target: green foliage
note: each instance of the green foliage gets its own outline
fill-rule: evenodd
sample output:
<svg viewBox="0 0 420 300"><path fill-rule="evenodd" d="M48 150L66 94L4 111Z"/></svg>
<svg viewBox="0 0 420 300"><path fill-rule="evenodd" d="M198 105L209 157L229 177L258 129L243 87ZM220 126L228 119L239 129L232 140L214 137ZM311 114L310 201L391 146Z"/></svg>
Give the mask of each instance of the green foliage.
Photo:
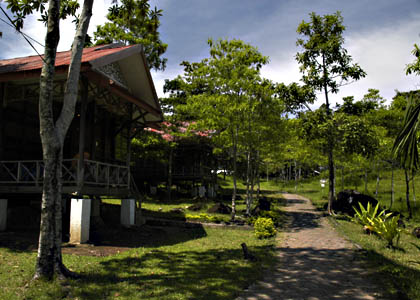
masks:
<svg viewBox="0 0 420 300"><path fill-rule="evenodd" d="M296 55L296 59L300 65L300 70L303 74L303 82L317 90L323 90L327 93L327 89L334 93L338 92L340 86L344 83L350 80L358 80L366 76L366 73L362 70L358 64L351 64L352 58L347 54L347 50L343 48L344 41L343 34L345 27L343 24L343 19L340 12L330 15L319 16L313 12L309 14L311 20L308 22L303 21L298 27L297 32L304 37L297 40L297 44L304 50Z"/></svg>
<svg viewBox="0 0 420 300"><path fill-rule="evenodd" d="M97 44L103 44L119 42L130 45L137 44L141 44L150 68L158 70L165 70L167 58L160 58L165 52L167 48L167 44L163 43L160 39L158 30L160 25L159 19L162 15L162 10L158 10L156 7L152 10L150 7L149 0L121 0L121 4L116 3L108 9L107 19L110 21L99 25L94 33L94 38Z"/></svg>
<svg viewBox="0 0 420 300"><path fill-rule="evenodd" d="M384 211L382 211L378 216L377 212L378 214L379 203L374 207L368 202L366 210L364 207L360 202L359 204L360 210L358 210L354 205L353 207L355 214L354 221L360 224L361 225L370 232L374 231L374 221L384 213Z"/></svg>
<svg viewBox="0 0 420 300"><path fill-rule="evenodd" d="M211 222L218 223L224 220L222 220L222 219L217 216L211 216L206 213L200 213L199 215L187 214L185 215L186 219L191 220L198 220L206 222Z"/></svg>
<svg viewBox="0 0 420 300"><path fill-rule="evenodd" d="M276 235L276 231L273 220L270 218L266 218L260 217L255 221L254 226L255 234L257 238L268 238L272 237Z"/></svg>
<svg viewBox="0 0 420 300"><path fill-rule="evenodd" d="M407 65L406 68L406 74L408 75L413 73L417 75L420 75L420 49L418 45L416 44L414 44L414 48L412 52L412 53L415 57L415 61L412 63Z"/></svg>
<svg viewBox="0 0 420 300"><path fill-rule="evenodd" d="M420 104L418 99L410 97L408 103L405 116L402 127L394 143L393 150L394 155L399 161L401 166L408 170L417 170L419 166L418 136L419 129L420 125Z"/></svg>
<svg viewBox="0 0 420 300"><path fill-rule="evenodd" d="M387 241L390 248L394 246L393 242L396 237L396 246L398 243L400 238L401 230L398 225L399 216L395 216L391 217L392 213L386 214L384 209L378 215L379 202L374 209L369 202L366 209L359 202L360 210L354 207L353 207L356 213L355 218L356 222L362 225L371 232L374 232Z"/></svg>
<svg viewBox="0 0 420 300"><path fill-rule="evenodd" d="M257 216L249 217L247 220L248 223L252 225L255 225L255 222L260 218L268 218L272 220L275 227L278 227L282 225L284 219L282 213L279 211L275 210L271 210L269 211L260 211Z"/></svg>
<svg viewBox="0 0 420 300"><path fill-rule="evenodd" d="M335 113L332 117L328 117L325 106L321 106L318 110L301 114L300 118L302 123L302 132L303 136L306 140L314 142L317 146L325 152L329 149L329 141L324 137L328 136L334 147L333 149L344 154L351 154L356 153L368 157L372 155L378 149L379 141L374 128L365 118L361 118L357 116L344 113Z"/></svg>
<svg viewBox="0 0 420 300"><path fill-rule="evenodd" d="M48 18L48 9L46 8L47 0L7 0L7 8L10 9L13 14L14 18L13 22L17 30L21 30L24 25L24 20L27 15L30 15L36 12L40 13L40 20L46 25ZM63 0L60 4L60 19L65 19L70 16L75 16L77 10L80 6L78 2L74 0Z"/></svg>

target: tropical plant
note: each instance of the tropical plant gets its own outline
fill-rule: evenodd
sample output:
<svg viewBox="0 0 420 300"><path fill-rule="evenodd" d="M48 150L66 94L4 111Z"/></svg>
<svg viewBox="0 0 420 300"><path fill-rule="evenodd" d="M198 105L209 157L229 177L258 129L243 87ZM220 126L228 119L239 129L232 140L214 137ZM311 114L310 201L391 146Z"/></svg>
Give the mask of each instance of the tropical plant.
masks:
<svg viewBox="0 0 420 300"><path fill-rule="evenodd" d="M396 246L398 243L400 238L401 230L399 227L398 222L400 216L392 216L392 213L386 213L386 210L382 210L382 211L378 213L379 207L379 202L374 208L369 201L365 210L364 206L359 202L360 211L354 206L355 214L354 221L362 225L366 231L376 233L380 237L387 241L388 243L387 247L394 247L393 241L396 237Z"/></svg>

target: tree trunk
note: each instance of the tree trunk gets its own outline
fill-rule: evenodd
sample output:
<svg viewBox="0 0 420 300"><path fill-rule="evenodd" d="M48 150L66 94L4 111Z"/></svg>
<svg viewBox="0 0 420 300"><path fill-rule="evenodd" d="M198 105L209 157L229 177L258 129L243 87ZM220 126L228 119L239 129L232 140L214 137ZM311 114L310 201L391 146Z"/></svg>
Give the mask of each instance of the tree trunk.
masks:
<svg viewBox="0 0 420 300"><path fill-rule="evenodd" d="M412 216L412 212L410 203L409 190L410 190L409 185L409 180L410 182L409 175L407 169L404 169L405 174L406 190L406 201L407 207L409 214L409 218L410 220Z"/></svg>
<svg viewBox="0 0 420 300"><path fill-rule="evenodd" d="M171 193L172 181L173 163L173 148L174 147L170 146L168 162L168 169L167 188L167 200L170 201L171 201Z"/></svg>
<svg viewBox="0 0 420 300"><path fill-rule="evenodd" d="M298 181L297 176L297 164L295 159L294 162L294 174L295 184L295 188L294 189L296 193L297 190Z"/></svg>
<svg viewBox="0 0 420 300"><path fill-rule="evenodd" d="M344 166L342 166L341 171L341 186L342 186L341 190L344 191Z"/></svg>
<svg viewBox="0 0 420 300"><path fill-rule="evenodd" d="M392 208L394 201L394 195L395 197L394 190L394 167L392 163L391 167L392 171L391 172L391 198L390 209Z"/></svg>
<svg viewBox="0 0 420 300"><path fill-rule="evenodd" d="M246 182L246 214L249 215L250 213L251 206L250 199L250 190L251 164L251 153L250 149L247 153L247 172L246 177L247 175Z"/></svg>
<svg viewBox="0 0 420 300"><path fill-rule="evenodd" d="M368 192L368 187L367 189L368 179L368 172L366 168L365 169L365 173L364 180L365 178L364 182L365 180L364 184L365 182L364 193L367 194Z"/></svg>
<svg viewBox="0 0 420 300"><path fill-rule="evenodd" d="M332 131L331 133L332 128L329 128L328 133L327 139L328 143L328 157L329 179L329 185L328 208L328 212L331 216L332 212L332 204L334 200L335 190L335 172L334 174L335 169L334 165L333 148L333 142ZM327 82L328 76L326 66L325 57L326 56L322 55L323 73L323 81L324 89L326 104L326 109L328 118L332 118L332 113L329 106L328 91Z"/></svg>
<svg viewBox="0 0 420 300"><path fill-rule="evenodd" d="M62 230L61 191L62 193L61 169L64 139L73 118L77 99L81 60L84 42L92 11L93 0L85 0L78 28L72 46L72 51L61 113L55 125L53 113L53 86L56 52L59 39L59 22L60 0L50 0L48 8L48 20L45 44L44 64L41 72L40 81L39 104L40 133L43 151L44 169L44 175L41 211L41 219L38 252L35 270L34 279L42 278L51 279L56 273L60 278L74 275L62 264L61 246Z"/></svg>
<svg viewBox="0 0 420 300"><path fill-rule="evenodd" d="M376 184L375 196L377 199L379 190L380 178L380 174L379 169L378 167L377 177Z"/></svg>
<svg viewBox="0 0 420 300"><path fill-rule="evenodd" d="M413 170L412 175L412 182L413 198L413 202L414 210L415 212L416 205L416 201L415 186L415 174Z"/></svg>
<svg viewBox="0 0 420 300"><path fill-rule="evenodd" d="M232 201L232 205L231 220L234 221L236 216L236 202L237 184L236 179L237 181L237 148L238 132L238 128L236 125L234 134L232 131L233 151L232 155L233 161L233 186Z"/></svg>

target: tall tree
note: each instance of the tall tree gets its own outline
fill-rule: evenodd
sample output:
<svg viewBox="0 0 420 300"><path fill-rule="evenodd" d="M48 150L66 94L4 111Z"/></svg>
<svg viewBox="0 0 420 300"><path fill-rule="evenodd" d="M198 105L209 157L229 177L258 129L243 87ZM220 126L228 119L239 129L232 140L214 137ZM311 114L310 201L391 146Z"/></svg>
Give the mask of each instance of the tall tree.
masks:
<svg viewBox="0 0 420 300"><path fill-rule="evenodd" d="M222 40L214 41L209 38L208 43L210 47L210 57L205 59L198 63L192 63L184 62L184 75L183 80L189 85L186 109L197 118L197 125L214 131L213 140L218 141L220 145L228 146L232 157L233 171L232 220L236 214L236 200L237 161L241 132L249 106L248 99L252 89L252 84L258 81L260 68L268 62L268 58L264 56L254 47L239 40Z"/></svg>
<svg viewBox="0 0 420 300"><path fill-rule="evenodd" d="M160 20L159 19L162 15L162 10L155 8L151 10L149 0L121 0L121 4L117 3L108 9L107 19L110 21L98 26L94 34L94 38L97 44L105 44L117 42L128 45L137 44L141 44L150 68L157 70L165 70L167 59L161 57L167 49L167 45L160 40L159 33Z"/></svg>
<svg viewBox="0 0 420 300"><path fill-rule="evenodd" d="M85 38L92 13L93 0L84 0L82 11L72 46L70 62L64 94L63 105L60 114L54 124L53 105L53 83L55 71L55 61L57 48L59 40L59 19L75 13L78 6L77 1L64 1L63 5L59 0L48 0L48 11L44 6L44 1L40 0L34 1L19 0L9 2L8 6L16 16L15 23L20 30L23 26L24 18L35 11L45 12L42 17L47 23L47 33L45 39L44 63L42 69L40 78L39 109L40 131L43 152L44 168L44 175L41 214L41 222L37 260L34 278L44 278L51 279L55 273L60 277L65 277L74 275L63 265L61 249L62 240L61 197L62 188L61 167L63 156L63 146L66 133L74 116L77 99L81 60Z"/></svg>
<svg viewBox="0 0 420 300"><path fill-rule="evenodd" d="M300 70L303 74L303 82L316 90L323 91L325 95L325 105L327 118L332 118L332 113L328 96L330 92L337 93L342 85L348 83L353 80L357 80L367 75L358 64L353 64L351 57L343 47L344 41L343 34L345 27L340 12L330 15L320 16L313 12L310 15L310 22L303 21L298 27L297 32L304 37L297 39L297 46L302 47L302 52L297 52L296 59L300 65ZM327 152L328 158L329 180L328 212L331 214L331 207L334 199L335 183L333 145L332 133L328 130L326 134L328 142Z"/></svg>

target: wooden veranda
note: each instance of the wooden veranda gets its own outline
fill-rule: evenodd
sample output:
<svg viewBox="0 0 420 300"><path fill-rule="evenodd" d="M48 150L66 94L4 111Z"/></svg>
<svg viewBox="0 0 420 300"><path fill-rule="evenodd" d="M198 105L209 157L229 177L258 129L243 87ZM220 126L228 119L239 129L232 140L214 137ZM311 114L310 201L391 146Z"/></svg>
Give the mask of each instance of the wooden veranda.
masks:
<svg viewBox="0 0 420 300"><path fill-rule="evenodd" d="M63 183L63 193L83 195L115 195L126 197L132 193L131 186L133 182L130 169L131 161L131 139L145 127L155 126L162 121L162 114L149 70L141 46L105 45L85 49L83 53L78 99L75 116L65 140L63 152L64 159L61 167ZM42 192L43 172L42 149L39 134L38 102L39 88L39 77L43 59L37 56L0 60L0 195L23 193L38 193ZM56 77L54 83L54 116L58 115L62 102L66 74L70 58L70 51L57 53L56 68Z"/></svg>

